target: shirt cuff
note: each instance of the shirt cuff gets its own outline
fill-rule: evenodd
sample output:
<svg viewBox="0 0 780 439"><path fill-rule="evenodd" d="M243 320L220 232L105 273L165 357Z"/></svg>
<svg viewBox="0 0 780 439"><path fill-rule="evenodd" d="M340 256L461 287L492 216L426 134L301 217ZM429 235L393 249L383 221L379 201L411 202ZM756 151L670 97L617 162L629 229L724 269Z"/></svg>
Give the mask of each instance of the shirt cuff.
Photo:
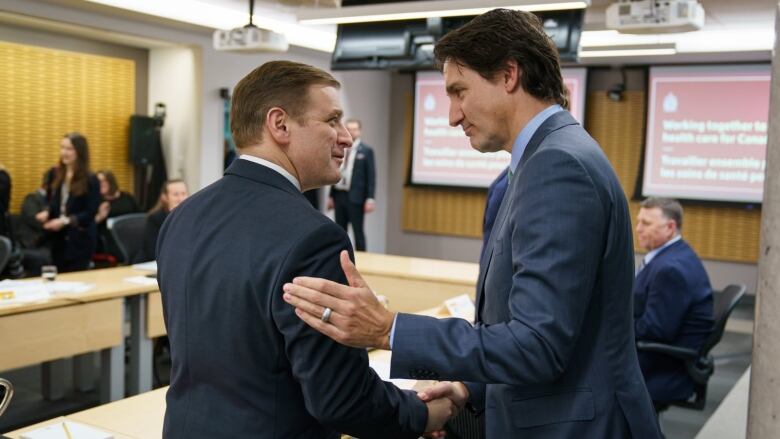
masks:
<svg viewBox="0 0 780 439"><path fill-rule="evenodd" d="M392 350L393 346L394 336L398 314L397 312L394 317L394 318L390 333L390 341L389 339L390 350Z"/></svg>
<svg viewBox="0 0 780 439"><path fill-rule="evenodd" d="M366 201L366 203L375 203L375 199L371 198L367 198Z"/></svg>

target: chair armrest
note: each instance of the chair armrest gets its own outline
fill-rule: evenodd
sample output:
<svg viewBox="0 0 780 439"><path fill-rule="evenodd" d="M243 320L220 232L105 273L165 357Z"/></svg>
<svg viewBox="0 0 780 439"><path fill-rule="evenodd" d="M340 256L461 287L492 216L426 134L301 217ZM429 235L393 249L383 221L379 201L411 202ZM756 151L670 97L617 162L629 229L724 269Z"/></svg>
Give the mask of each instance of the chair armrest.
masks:
<svg viewBox="0 0 780 439"><path fill-rule="evenodd" d="M638 351L650 352L664 354L685 361L696 361L699 357L699 352L693 349L670 345L656 342L638 341L637 346Z"/></svg>

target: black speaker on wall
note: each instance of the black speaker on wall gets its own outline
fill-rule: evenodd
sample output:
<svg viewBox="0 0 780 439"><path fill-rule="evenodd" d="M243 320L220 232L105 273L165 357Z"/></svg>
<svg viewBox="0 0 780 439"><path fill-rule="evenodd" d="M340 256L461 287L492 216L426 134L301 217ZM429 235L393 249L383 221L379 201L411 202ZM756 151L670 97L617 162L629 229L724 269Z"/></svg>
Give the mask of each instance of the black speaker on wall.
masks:
<svg viewBox="0 0 780 439"><path fill-rule="evenodd" d="M154 160L159 140L159 121L154 117L139 115L133 115L130 119L130 129L129 144L130 162L136 165L144 165L150 163Z"/></svg>

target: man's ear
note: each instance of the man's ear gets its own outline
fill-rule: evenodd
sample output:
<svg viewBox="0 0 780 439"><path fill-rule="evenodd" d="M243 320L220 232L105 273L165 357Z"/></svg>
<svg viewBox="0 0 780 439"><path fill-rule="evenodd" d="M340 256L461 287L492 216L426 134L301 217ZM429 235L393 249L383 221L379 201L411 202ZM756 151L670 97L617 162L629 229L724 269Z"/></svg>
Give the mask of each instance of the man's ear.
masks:
<svg viewBox="0 0 780 439"><path fill-rule="evenodd" d="M267 112L265 119L265 127L275 142L280 145L288 145L290 141L289 120L290 122L289 115L282 108L274 107Z"/></svg>
<svg viewBox="0 0 780 439"><path fill-rule="evenodd" d="M516 60L509 59L500 73L500 77L504 85L506 91L510 93L514 92L520 85L523 72Z"/></svg>

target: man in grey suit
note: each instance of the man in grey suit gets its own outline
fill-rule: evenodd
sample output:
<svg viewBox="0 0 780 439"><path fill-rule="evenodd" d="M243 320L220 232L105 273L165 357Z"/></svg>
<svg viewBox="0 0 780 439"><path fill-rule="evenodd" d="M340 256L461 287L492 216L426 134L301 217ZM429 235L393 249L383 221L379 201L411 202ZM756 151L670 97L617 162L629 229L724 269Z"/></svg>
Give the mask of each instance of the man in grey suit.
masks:
<svg viewBox="0 0 780 439"><path fill-rule="evenodd" d="M425 431L440 428L453 409L448 399L423 403L414 392L403 391L383 381L368 367L367 351L343 346L307 327L281 299L282 284L305 274L344 282L336 256L342 251L353 253L347 237L342 229L313 208L301 192L338 181L341 161L351 138L343 124L338 83L329 73L307 65L276 60L260 66L240 81L233 93L231 128L240 156L228 167L223 178L188 198L167 217L157 242L158 277L171 350L172 368L163 433L165 438L243 438L338 439L339 431L363 438L416 438Z"/></svg>
<svg viewBox="0 0 780 439"><path fill-rule="evenodd" d="M485 417L487 438L518 438L631 438L650 439L662 437L640 370L634 343L632 307L633 254L631 225L626 199L615 173L596 142L563 107L567 104L556 48L541 26L540 19L531 13L498 9L484 14L443 37L435 46L435 58L442 67L450 102L450 125L462 127L474 148L482 152L507 151L511 154L509 187L501 205L481 266L477 287L477 320L475 325L460 319L441 320L383 310L346 256L340 257L351 286L310 278L299 278L284 286L284 299L296 307L298 316L318 330L347 345L393 348L391 376L440 380L462 380L466 384L443 382L422 393L422 397L448 395ZM331 317L327 323L318 318L325 309Z"/></svg>

